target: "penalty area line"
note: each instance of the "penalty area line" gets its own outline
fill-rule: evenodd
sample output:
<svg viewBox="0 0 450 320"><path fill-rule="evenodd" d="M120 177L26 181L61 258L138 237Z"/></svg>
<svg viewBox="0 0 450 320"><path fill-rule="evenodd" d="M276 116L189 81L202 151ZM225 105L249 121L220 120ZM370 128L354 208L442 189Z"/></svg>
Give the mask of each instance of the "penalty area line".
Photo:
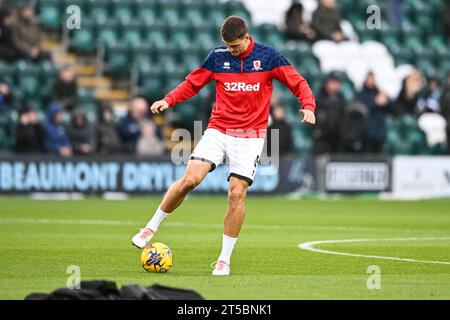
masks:
<svg viewBox="0 0 450 320"><path fill-rule="evenodd" d="M450 261L424 260L408 258L403 258L386 256L368 255L334 251L330 250L326 250L317 248L315 246L324 244L347 243L368 242L372 242L415 241L429 241L450 240L450 237L413 237L409 238L397 238L363 239L356 239L334 240L313 241L309 242L301 243L297 246L303 250L327 254L347 256L365 258L378 259L398 261L418 263L435 264L450 265Z"/></svg>

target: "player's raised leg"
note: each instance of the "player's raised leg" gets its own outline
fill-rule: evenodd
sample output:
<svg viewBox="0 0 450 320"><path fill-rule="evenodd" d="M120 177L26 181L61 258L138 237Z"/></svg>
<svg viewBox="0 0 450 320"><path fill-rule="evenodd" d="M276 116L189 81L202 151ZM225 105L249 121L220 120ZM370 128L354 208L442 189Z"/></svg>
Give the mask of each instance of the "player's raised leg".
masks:
<svg viewBox="0 0 450 320"><path fill-rule="evenodd" d="M184 200L187 194L193 190L205 177L211 169L211 164L200 160L189 160L186 170L182 178L173 183L169 188L154 215L144 228L132 238L132 244L139 248L143 248L151 239L158 230L161 224Z"/></svg>
<svg viewBox="0 0 450 320"><path fill-rule="evenodd" d="M245 215L245 201L249 184L248 181L232 176L230 179L228 194L228 208L224 223L224 231L222 243L222 250L212 275L230 275L230 261L232 253L243 223Z"/></svg>

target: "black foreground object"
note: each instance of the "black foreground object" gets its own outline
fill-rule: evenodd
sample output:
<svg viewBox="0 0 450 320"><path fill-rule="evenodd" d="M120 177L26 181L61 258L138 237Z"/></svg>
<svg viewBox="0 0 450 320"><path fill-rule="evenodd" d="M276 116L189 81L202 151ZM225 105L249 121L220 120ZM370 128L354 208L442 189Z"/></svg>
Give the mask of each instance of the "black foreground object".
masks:
<svg viewBox="0 0 450 320"><path fill-rule="evenodd" d="M72 289L66 288L58 289L48 294L44 293L33 293L24 298L26 300L204 300L203 296L192 290L174 288L158 285L143 287L139 285L125 285L119 290L115 282L103 280L93 280L91 281L84 281L80 282L80 289Z"/></svg>

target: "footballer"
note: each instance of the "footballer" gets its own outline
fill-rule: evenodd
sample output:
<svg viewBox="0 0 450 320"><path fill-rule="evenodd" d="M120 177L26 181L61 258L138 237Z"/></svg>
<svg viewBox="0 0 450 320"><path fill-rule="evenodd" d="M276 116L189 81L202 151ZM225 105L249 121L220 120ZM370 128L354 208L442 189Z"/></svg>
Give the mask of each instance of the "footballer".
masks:
<svg viewBox="0 0 450 320"><path fill-rule="evenodd" d="M249 32L247 24L241 17L230 16L221 25L221 37L226 46L212 50L199 68L190 73L185 80L162 99L153 103L151 107L151 113L159 113L194 96L210 81L216 81L216 102L204 134L192 153L183 177L169 187L154 215L144 228L132 238L132 244L139 248L144 248L158 230L161 224L184 200L187 194L196 188L204 178L228 157L230 165L229 170L228 208L225 216L222 249L212 274L217 275L229 275L231 255L243 224L245 213L245 201L248 187L253 183L257 164L262 151L267 128L271 97L273 88L272 80L276 79L285 85L298 99L302 107L299 111L303 118L302 122L315 124L315 99L307 82L275 48L254 42Z"/></svg>

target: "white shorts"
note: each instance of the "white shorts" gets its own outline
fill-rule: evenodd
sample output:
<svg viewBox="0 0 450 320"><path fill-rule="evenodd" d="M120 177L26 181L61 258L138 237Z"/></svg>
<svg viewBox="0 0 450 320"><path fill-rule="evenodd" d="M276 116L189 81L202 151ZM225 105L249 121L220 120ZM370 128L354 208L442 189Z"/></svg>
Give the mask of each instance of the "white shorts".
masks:
<svg viewBox="0 0 450 320"><path fill-rule="evenodd" d="M240 138L227 135L215 129L206 129L204 134L195 148L190 158L194 160L199 160L207 162L211 164L211 172L224 161L227 155L229 160L230 168L228 179L232 176L248 181L250 186L253 182L256 171L256 167L263 149L264 143L264 138Z"/></svg>

